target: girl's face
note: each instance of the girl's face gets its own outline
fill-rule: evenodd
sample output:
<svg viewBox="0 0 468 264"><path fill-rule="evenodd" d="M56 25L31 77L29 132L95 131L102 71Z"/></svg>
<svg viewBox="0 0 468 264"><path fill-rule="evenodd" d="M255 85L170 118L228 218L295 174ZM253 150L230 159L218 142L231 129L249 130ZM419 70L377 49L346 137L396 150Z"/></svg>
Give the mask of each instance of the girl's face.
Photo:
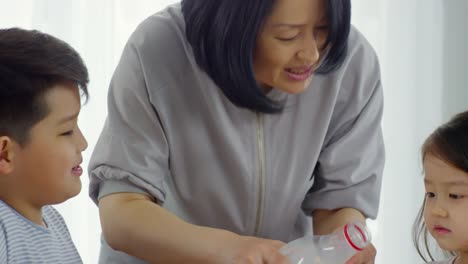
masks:
<svg viewBox="0 0 468 264"><path fill-rule="evenodd" d="M263 88L267 91L274 88L293 94L303 92L311 82L314 71L317 67L321 56L325 49L324 44L326 40L328 32L328 23L326 15L326 2L323 0L277 0L270 15L266 20L264 25L257 39L254 55L254 71L256 79Z"/></svg>
<svg viewBox="0 0 468 264"><path fill-rule="evenodd" d="M468 252L468 173L457 168L447 163L432 155L427 155L424 161L425 181L426 196L424 210L424 219L430 233L436 240L442 249L459 252Z"/></svg>

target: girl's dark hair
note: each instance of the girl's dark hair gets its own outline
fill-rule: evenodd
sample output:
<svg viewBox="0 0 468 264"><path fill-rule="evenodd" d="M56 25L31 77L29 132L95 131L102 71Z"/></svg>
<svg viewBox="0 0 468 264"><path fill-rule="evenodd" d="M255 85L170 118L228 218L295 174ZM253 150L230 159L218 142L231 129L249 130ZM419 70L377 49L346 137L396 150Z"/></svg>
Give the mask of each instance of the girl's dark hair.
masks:
<svg viewBox="0 0 468 264"><path fill-rule="evenodd" d="M450 121L436 129L426 140L423 145L421 150L422 162L429 155L436 157L467 173L468 173L468 111L465 111L454 116ZM429 237L428 231L423 219L424 207L424 203L418 214L415 222L413 226L413 241L421 258L425 261L434 261L434 250L429 243L428 237ZM442 251L443 254L455 256L455 252Z"/></svg>
<svg viewBox="0 0 468 264"><path fill-rule="evenodd" d="M265 113L274 113L281 112L284 107L284 101L275 101L268 98L258 84L255 78L253 68L253 53L257 37L266 19L271 13L275 0L238 1L228 0L182 0L182 9L186 26L186 36L193 49L195 58L198 64L213 80L229 100L238 106ZM341 65L346 55L347 47L347 41L350 29L351 7L350 0L327 0L327 15L329 30L326 46L329 47L317 73L324 74L331 72Z"/></svg>
<svg viewBox="0 0 468 264"><path fill-rule="evenodd" d="M87 85L89 80L87 69L80 56L73 48L63 41L52 36L35 30L27 30L16 28L0 29L0 136L9 136L23 146L28 142L30 129L47 115L49 111L43 95L56 84L64 82L76 83L84 96L88 97Z"/></svg>

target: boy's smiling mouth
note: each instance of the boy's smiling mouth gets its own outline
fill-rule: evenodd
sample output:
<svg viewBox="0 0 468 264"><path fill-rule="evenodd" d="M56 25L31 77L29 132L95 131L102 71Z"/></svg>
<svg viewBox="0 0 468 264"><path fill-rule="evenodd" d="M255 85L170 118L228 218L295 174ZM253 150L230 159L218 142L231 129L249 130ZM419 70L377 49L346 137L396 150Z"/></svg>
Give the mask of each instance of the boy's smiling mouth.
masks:
<svg viewBox="0 0 468 264"><path fill-rule="evenodd" d="M79 165L83 162L82 161L81 159L80 161L76 166L72 168L72 174L73 176L77 176L78 177L82 175L83 171L82 167Z"/></svg>

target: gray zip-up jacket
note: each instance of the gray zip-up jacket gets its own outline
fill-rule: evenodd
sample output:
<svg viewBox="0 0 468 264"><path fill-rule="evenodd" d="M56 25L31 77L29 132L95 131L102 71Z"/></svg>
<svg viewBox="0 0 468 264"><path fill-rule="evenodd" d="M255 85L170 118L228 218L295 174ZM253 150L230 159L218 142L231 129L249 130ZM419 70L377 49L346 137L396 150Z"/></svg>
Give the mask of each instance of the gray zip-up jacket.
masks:
<svg viewBox="0 0 468 264"><path fill-rule="evenodd" d="M89 164L90 180L90 196L96 203L99 198L112 193L123 192L145 193L155 197L163 207L190 223L229 230L244 235L252 235L281 240L286 242L312 232L311 212L316 209L356 208L368 217L375 218L378 210L382 171L384 163L384 148L380 124L383 107L383 99L378 61L372 47L354 27L350 32L348 55L340 69L330 74L314 76L309 88L301 94L293 95L274 90L267 95L273 98L288 99L284 113L274 115L260 114L233 105L205 73L197 66L190 46L185 37L184 24L179 3L146 19L130 37L111 82L108 98L108 117ZM134 258L112 250L104 242L101 252L101 263L143 263Z"/></svg>

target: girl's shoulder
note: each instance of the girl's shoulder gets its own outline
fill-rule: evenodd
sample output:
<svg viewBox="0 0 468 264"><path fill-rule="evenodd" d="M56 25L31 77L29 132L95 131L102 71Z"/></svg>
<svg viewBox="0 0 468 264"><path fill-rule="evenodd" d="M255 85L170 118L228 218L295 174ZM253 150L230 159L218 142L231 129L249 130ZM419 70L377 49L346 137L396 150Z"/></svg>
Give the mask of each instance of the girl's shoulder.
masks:
<svg viewBox="0 0 468 264"><path fill-rule="evenodd" d="M452 258L446 260L438 261L429 262L428 264L454 264L456 259L456 257L452 257Z"/></svg>

